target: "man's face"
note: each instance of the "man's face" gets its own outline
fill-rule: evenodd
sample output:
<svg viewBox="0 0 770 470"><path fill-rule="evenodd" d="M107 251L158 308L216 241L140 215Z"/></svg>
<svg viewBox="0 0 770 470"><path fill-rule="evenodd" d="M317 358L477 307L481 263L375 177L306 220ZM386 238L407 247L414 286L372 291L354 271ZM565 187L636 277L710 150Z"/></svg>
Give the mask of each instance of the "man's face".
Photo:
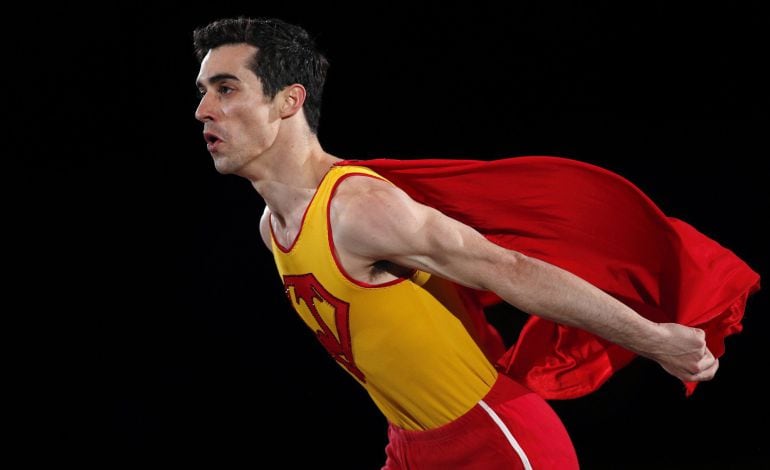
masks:
<svg viewBox="0 0 770 470"><path fill-rule="evenodd" d="M196 84L203 95L195 114L196 119L204 123L204 137L207 143L207 147L214 160L217 171L224 174L237 172L268 149L275 140L280 122L280 117L271 100L263 95L261 82L247 66L256 51L255 47L245 44L222 46L209 51L202 61Z"/></svg>

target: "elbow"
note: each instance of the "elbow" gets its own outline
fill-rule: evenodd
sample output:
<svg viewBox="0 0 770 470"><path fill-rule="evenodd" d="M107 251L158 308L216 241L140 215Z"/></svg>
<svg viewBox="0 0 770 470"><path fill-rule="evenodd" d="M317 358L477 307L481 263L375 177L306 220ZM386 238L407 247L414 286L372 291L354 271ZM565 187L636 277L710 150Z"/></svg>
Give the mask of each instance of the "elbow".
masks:
<svg viewBox="0 0 770 470"><path fill-rule="evenodd" d="M485 276L483 276L482 289L492 291L498 293L502 290L506 290L505 285L517 284L522 275L522 272L525 268L528 257L516 251L500 248L494 254L488 261L488 267L485 271Z"/></svg>

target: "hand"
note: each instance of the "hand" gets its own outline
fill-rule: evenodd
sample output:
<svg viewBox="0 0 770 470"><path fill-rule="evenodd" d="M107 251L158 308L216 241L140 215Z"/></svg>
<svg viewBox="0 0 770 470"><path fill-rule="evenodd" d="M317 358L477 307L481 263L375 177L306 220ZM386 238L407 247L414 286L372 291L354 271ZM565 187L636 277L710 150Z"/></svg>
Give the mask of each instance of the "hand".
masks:
<svg viewBox="0 0 770 470"><path fill-rule="evenodd" d="M707 347L705 340L705 334L703 330L674 323L662 323L658 325L663 329L666 341L659 344L656 353L648 356L659 363L667 372L684 381L690 382L707 381L713 378L719 366L719 362Z"/></svg>

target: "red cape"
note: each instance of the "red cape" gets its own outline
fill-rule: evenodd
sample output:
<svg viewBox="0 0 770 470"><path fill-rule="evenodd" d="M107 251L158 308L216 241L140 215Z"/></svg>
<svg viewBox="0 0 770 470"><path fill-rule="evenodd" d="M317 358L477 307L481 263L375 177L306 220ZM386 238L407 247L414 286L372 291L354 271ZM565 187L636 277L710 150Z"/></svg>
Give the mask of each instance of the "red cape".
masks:
<svg viewBox="0 0 770 470"><path fill-rule="evenodd" d="M724 352L724 337L739 332L747 297L759 288L759 276L733 253L682 221L665 215L645 194L624 178L600 167L569 159L553 157L520 157L489 161L427 159L410 161L386 159L350 160L338 164L366 166L394 183L415 199L473 227L495 243L564 268L595 285L655 322L674 322L705 329L709 349L719 358ZM486 322L482 307L500 301L494 294L462 288L474 310L474 320L486 333L481 343L490 357L499 357L497 367L547 399L575 398L594 391L616 371L634 359L634 353L577 328L564 326L533 316L529 318L514 346L500 357L504 349L498 335ZM688 394L693 392L696 383L686 383Z"/></svg>

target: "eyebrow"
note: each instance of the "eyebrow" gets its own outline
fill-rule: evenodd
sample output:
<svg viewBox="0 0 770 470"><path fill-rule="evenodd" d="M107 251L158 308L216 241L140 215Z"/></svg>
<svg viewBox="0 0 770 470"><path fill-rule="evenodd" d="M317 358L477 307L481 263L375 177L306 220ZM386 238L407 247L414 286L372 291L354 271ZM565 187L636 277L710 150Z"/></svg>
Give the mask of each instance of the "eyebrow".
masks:
<svg viewBox="0 0 770 470"><path fill-rule="evenodd" d="M226 73L217 74L212 76L207 80L209 84L213 84L227 80L231 80L240 81L239 78L234 75ZM199 81L196 81L196 86L199 88L203 87L203 82Z"/></svg>

